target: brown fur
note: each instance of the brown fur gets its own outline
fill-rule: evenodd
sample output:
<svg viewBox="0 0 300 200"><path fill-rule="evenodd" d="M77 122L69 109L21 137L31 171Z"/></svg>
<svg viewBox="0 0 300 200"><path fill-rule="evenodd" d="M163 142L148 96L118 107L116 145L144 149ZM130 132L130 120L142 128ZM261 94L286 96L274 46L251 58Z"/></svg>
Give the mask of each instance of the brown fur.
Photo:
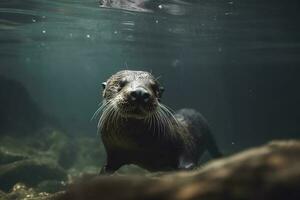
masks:
<svg viewBox="0 0 300 200"><path fill-rule="evenodd" d="M128 164L135 164L152 171L183 169L189 169L195 167L202 153L207 149L216 157L221 155L210 133L206 120L197 112L191 109L183 109L179 111L174 115L160 101L163 92L162 88L158 82L150 73L142 71L135 71L123 70L111 76L106 83L103 93L104 102L102 107L103 111L102 115L99 121L99 129L107 154L107 163L102 169L101 173L109 173L113 172L123 165ZM147 95L142 103L137 101L131 94L138 90L142 91Z"/></svg>

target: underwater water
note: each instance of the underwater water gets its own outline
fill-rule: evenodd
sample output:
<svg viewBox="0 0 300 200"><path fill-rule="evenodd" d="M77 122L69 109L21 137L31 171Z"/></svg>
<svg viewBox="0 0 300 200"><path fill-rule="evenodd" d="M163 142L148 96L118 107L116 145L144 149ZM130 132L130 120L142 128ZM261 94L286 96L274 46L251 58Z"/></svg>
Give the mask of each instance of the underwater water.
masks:
<svg viewBox="0 0 300 200"><path fill-rule="evenodd" d="M0 88L0 109L0 136L16 131L13 127L18 127L18 135L22 135L22 131L33 131L47 125L39 123L41 119L50 119L71 137L87 136L100 141L97 131L97 120L90 121L101 100L101 83L118 71L124 69L145 70L153 73L166 89L162 101L174 110L181 108L195 108L205 116L221 149L230 153L276 139L300 138L300 95L299 91L300 81L300 27L299 2L295 0L285 2L277 0L273 1L189 0L118 1L114 4L107 1L87 0L68 1L64 0L0 0ZM73 154L67 150L66 157Z"/></svg>
<svg viewBox="0 0 300 200"><path fill-rule="evenodd" d="M219 143L227 148L240 148L261 143L274 138L286 138L298 136L300 128L299 83L299 61L300 44L298 2L293 0L286 3L279 1L249 1L245 2L227 1L171 1L146 1L145 5L136 0L137 8L128 3L108 5L118 7L113 9L101 7L98 1L90 0L67 1L63 0L2 0L0 4L0 45L1 75L20 82L24 85L34 100L43 110L59 120L69 131L95 135L97 124L89 121L101 99L101 82L106 80L110 75L122 69L135 69L151 71L158 77L166 89L163 100L165 104L174 109L185 107L196 108L208 119Z"/></svg>
<svg viewBox="0 0 300 200"><path fill-rule="evenodd" d="M100 94L101 90L100 83L119 70L128 68L152 71L166 87L164 102L172 108L191 107L198 109L209 121L221 144L251 145L268 139L295 136L300 128L299 121L300 113L298 86L299 64L299 43L300 39L297 12L298 4L296 0L285 4L277 1L271 3L254 1L243 2L225 1L154 1L148 10L131 11L118 9L100 8L98 1L43 1L39 0L15 1L1 1L0 20L1 65L0 74L21 82L26 87L33 98L42 109L59 119L63 125L72 130L94 134L96 125L89 121L101 98Z"/></svg>

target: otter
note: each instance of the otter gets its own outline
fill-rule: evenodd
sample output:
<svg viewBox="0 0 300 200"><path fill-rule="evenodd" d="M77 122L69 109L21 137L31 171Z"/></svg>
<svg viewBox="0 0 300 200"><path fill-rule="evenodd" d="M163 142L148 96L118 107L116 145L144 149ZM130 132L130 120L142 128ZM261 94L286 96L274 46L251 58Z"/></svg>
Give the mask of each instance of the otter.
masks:
<svg viewBox="0 0 300 200"><path fill-rule="evenodd" d="M107 154L106 163L101 169L100 174L109 174L114 172L124 165L129 164L134 164L151 171L163 171L185 169L192 169L197 166L200 157L207 149L213 158L217 158L223 155L217 146L206 120L200 113L193 109L182 109L176 112L171 111L168 107L161 103L161 100L164 89L150 72L140 71L123 70L118 72L110 77L107 81L102 83L103 89L103 100L102 104L95 114L102 113L98 123L98 128Z"/></svg>

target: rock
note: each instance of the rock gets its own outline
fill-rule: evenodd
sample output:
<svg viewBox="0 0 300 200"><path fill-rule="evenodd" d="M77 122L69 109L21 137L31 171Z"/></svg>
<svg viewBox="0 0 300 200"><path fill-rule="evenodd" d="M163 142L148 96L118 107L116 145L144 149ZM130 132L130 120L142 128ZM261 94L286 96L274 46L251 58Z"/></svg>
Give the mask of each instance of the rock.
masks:
<svg viewBox="0 0 300 200"><path fill-rule="evenodd" d="M59 191L61 191L65 190L66 184L64 181L52 180L45 180L47 181L43 181L38 184L35 188L36 191L38 192L55 193Z"/></svg>
<svg viewBox="0 0 300 200"><path fill-rule="evenodd" d="M5 164L6 164L17 161L22 160L28 158L26 155L16 153L8 151L2 148L0 148L0 165Z"/></svg>
<svg viewBox="0 0 300 200"><path fill-rule="evenodd" d="M143 168L136 165L126 165L122 166L119 170L118 169L116 173L122 175L145 175L150 174L150 172Z"/></svg>
<svg viewBox="0 0 300 200"><path fill-rule="evenodd" d="M60 200L67 200L112 199L116 200L121 199L129 200L152 199L159 199L175 200L186 199L225 200L283 200L287 199L292 200L300 200L300 141L292 140L290 141L277 141L261 147L251 149L233 156L213 161L198 169L190 172L181 172L165 174L158 176L149 177L141 176L106 176L90 178L74 184L70 186L66 192L49 197L49 199Z"/></svg>
<svg viewBox="0 0 300 200"><path fill-rule="evenodd" d="M104 150L100 145L100 141L95 140L93 137L80 136L72 137L61 131L51 128L39 129L39 133L34 133L30 136L22 136L17 137L13 136L0 136L0 190L9 191L13 185L19 182L25 183L26 186L33 187L41 192L56 192L62 190L63 186L59 182L66 179L68 173L68 179L70 180L84 173L98 173L104 157Z"/></svg>
<svg viewBox="0 0 300 200"><path fill-rule="evenodd" d="M0 198L1 200L6 198L6 193L4 193L4 192L0 190Z"/></svg>
<svg viewBox="0 0 300 200"><path fill-rule="evenodd" d="M17 161L15 162L0 166L0 189L5 191L9 191L12 187L12 186L18 182L22 182L28 186L34 186L42 181L47 180L57 180L59 181L66 180L67 175L65 171L59 166L51 160L26 159L26 160Z"/></svg>
<svg viewBox="0 0 300 200"><path fill-rule="evenodd" d="M49 196L50 195L49 193L41 192L36 192L33 188L29 188L24 185L25 184L17 183L12 189L9 193L0 193L0 199L3 200L42 200Z"/></svg>

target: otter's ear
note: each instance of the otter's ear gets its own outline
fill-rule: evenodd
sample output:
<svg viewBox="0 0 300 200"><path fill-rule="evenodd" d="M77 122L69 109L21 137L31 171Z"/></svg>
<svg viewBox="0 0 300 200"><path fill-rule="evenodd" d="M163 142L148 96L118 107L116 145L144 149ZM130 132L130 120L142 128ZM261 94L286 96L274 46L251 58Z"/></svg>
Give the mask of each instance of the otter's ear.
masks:
<svg viewBox="0 0 300 200"><path fill-rule="evenodd" d="M105 89L107 84L106 82L102 82L102 84L101 84L103 89Z"/></svg>

